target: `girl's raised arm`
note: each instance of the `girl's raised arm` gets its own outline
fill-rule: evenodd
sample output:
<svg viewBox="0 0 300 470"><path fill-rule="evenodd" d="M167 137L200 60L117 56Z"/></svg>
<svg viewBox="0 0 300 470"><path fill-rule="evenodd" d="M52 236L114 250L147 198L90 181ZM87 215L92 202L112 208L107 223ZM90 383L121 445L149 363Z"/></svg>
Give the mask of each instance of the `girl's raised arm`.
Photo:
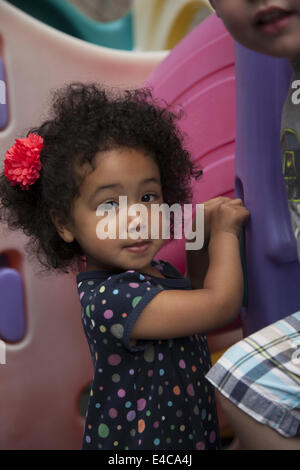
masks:
<svg viewBox="0 0 300 470"><path fill-rule="evenodd" d="M203 284L203 288L189 291L183 290L165 290L154 297L144 309L132 329L131 339L165 339L191 335L192 334L206 332L213 329L221 327L233 320L239 312L242 303L243 293L243 273L240 258L240 253L238 235L243 222L248 218L249 213L240 200L236 199L219 205L212 215L211 230L211 236L208 248L209 260L209 266Z"/></svg>

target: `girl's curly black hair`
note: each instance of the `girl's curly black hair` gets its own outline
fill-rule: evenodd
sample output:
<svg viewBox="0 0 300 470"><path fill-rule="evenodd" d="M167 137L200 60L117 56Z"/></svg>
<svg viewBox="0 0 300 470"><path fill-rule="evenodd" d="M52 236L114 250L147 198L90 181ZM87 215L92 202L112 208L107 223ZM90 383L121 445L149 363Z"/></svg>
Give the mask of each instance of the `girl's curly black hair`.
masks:
<svg viewBox="0 0 300 470"><path fill-rule="evenodd" d="M190 178L199 176L202 172L193 167L189 153L182 146L183 137L174 123L181 116L156 103L148 89L126 91L120 94L111 93L94 84L73 83L54 93L52 119L46 121L38 128L31 129L28 133L38 133L44 140L44 146L41 152L41 160L42 168L40 178L25 192L17 186L11 186L3 173L0 177L0 220L6 222L10 229L22 229L29 239L26 249L30 254L34 254L47 270L52 268L67 272L69 268L79 268L83 255L78 242L67 243L60 237L50 216L52 210L62 223L67 223L70 218L71 208L74 200L79 194L80 182L74 168L88 162L93 166L93 158L97 152L122 147L132 148L144 151L154 158L160 169L164 201L171 205L175 203L183 204L191 201Z"/></svg>

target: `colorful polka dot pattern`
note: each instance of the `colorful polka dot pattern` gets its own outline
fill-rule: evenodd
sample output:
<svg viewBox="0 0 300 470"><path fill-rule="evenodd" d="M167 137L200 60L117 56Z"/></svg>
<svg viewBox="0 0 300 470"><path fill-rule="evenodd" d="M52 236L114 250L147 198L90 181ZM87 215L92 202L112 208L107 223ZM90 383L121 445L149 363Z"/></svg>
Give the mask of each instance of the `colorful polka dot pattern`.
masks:
<svg viewBox="0 0 300 470"><path fill-rule="evenodd" d="M159 341L139 341L132 346L129 341L130 333L137 318L149 301L163 289L190 289L189 283L169 263L161 261L152 263L161 270L167 279L157 278L132 271L113 275L107 272L80 273L77 278L79 295L82 307L82 321L91 352L95 369L95 374L90 395L82 449L132 450L163 449L203 450L220 448L214 392L212 386L205 380L205 375L210 367L210 359L206 339L203 335Z"/></svg>

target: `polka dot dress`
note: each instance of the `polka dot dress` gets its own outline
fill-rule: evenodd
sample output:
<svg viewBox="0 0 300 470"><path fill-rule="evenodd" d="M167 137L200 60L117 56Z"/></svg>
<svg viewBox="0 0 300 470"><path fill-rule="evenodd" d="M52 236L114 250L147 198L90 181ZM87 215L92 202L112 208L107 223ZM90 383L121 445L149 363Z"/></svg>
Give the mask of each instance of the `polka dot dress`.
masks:
<svg viewBox="0 0 300 470"><path fill-rule="evenodd" d="M170 340L137 341L134 345L130 340L131 331L137 319L145 307L157 294L166 289L191 289L189 282L173 267L165 261L153 261L152 265L161 271L165 279L140 273L136 271L128 271L116 274L105 271L90 271L77 275L79 296L82 307L82 322L89 345L95 370L93 383L90 394L82 449L132 450L173 449L193 450L216 449L220 448L214 390L205 377L211 365L206 339L202 334Z"/></svg>

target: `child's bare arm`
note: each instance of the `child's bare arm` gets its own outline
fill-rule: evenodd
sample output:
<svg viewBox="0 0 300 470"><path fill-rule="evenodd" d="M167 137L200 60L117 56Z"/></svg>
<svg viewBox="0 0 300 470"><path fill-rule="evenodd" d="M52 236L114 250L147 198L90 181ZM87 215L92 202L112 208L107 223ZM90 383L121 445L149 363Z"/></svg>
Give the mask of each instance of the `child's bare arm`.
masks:
<svg viewBox="0 0 300 470"><path fill-rule="evenodd" d="M212 214L220 204L231 201L226 197L217 197L204 202L204 227L199 227L198 229L204 229L204 244L202 249L198 250L192 250L190 249L186 251L186 270L185 275L189 280L194 289L203 289L204 280L208 270L209 262L208 247L211 231L211 222ZM194 234L197 230L196 223L196 217L195 215L192 225L192 230Z"/></svg>
<svg viewBox="0 0 300 470"><path fill-rule="evenodd" d="M242 302L243 290L243 274L240 259L238 236L240 228L243 222L249 215L248 211L236 200L224 204L215 212L212 224L212 232L209 244L209 266L204 282L203 288L190 291L179 290L165 291L160 293L149 302L136 322L131 335L132 339L164 339L190 335L199 332L205 332L222 326L233 320L238 313Z"/></svg>
<svg viewBox="0 0 300 470"><path fill-rule="evenodd" d="M193 289L202 289L203 287L205 278L208 270L209 264L209 256L208 245L205 245L201 250L195 251L190 251L192 250L186 252L186 270L185 277L188 278Z"/></svg>

